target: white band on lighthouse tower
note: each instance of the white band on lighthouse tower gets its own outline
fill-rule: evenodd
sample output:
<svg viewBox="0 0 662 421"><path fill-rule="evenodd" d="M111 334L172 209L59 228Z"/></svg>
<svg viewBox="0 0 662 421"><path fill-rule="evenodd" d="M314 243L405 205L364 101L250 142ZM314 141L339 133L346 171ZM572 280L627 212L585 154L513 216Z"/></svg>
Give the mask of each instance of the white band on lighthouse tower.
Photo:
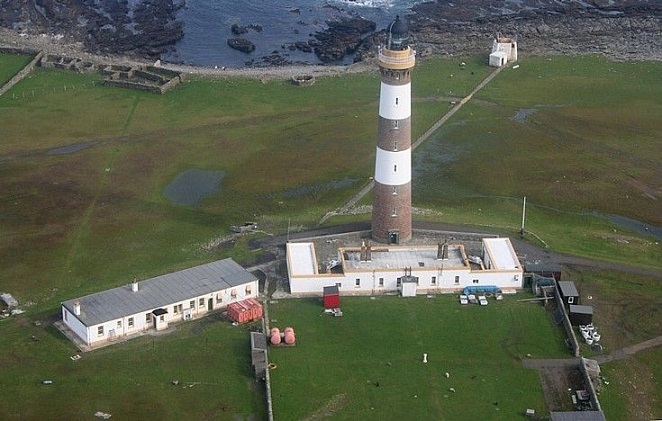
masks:
<svg viewBox="0 0 662 421"><path fill-rule="evenodd" d="M409 149L402 151L393 152L384 150L378 147L376 150L375 173L375 181L384 185L397 186L406 184L411 181L411 154Z"/></svg>
<svg viewBox="0 0 662 421"><path fill-rule="evenodd" d="M410 117L411 113L411 93L410 84L400 85L389 85L383 82L381 82L380 95L379 116L391 120L402 120Z"/></svg>

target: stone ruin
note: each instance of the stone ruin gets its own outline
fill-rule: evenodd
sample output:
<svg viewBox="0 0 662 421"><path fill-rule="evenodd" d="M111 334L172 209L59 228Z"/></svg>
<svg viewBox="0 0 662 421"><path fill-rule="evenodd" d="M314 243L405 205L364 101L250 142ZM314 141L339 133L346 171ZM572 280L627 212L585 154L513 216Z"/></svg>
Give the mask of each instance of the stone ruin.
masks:
<svg viewBox="0 0 662 421"><path fill-rule="evenodd" d="M40 66L46 68L54 68L75 71L79 73L88 73L96 71L100 71L105 77L103 83L107 85L153 92L164 94L183 82L183 74L179 72L166 69L155 66L143 65L130 66L107 64L97 64L90 61L85 61L75 57L69 57L64 55L50 54L44 53L39 62Z"/></svg>
<svg viewBox="0 0 662 421"><path fill-rule="evenodd" d="M293 76L291 80L294 85L299 86L310 86L314 84L315 80L314 76L310 75L296 75L298 76Z"/></svg>
<svg viewBox="0 0 662 421"><path fill-rule="evenodd" d="M105 75L104 84L107 85L149 91L163 94L171 90L184 81L183 73L154 66L135 66L105 65L99 70Z"/></svg>
<svg viewBox="0 0 662 421"><path fill-rule="evenodd" d="M93 63L89 61L84 61L78 58L52 54L44 54L39 63L40 66L46 68L54 68L75 71L79 73L89 73L97 70L97 66Z"/></svg>

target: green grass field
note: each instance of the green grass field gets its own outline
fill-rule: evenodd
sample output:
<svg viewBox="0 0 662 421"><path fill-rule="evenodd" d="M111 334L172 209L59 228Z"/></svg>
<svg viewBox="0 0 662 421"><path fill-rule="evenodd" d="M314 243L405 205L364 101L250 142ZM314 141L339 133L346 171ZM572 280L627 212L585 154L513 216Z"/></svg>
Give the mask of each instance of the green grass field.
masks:
<svg viewBox="0 0 662 421"><path fill-rule="evenodd" d="M264 391L255 383L250 365L250 353L249 326L234 327L216 316L177 326L174 331L162 336L145 336L84 354L80 360L72 361L70 357L78 352L73 344L51 325L45 323L38 327L30 322L36 318L18 317L0 322L0 330L3 336L3 349L0 353L2 407L0 419L92 419L96 411L110 413L114 419L251 419L265 419ZM172 385L173 380L178 380L180 385ZM50 380L53 384L43 384L44 380Z"/></svg>
<svg viewBox="0 0 662 421"><path fill-rule="evenodd" d="M269 360L278 366L271 372L275 419L321 419L327 411L333 414L333 419L428 419L447 420L471 418L512 420L522 416L527 407L543 412L545 403L537 371L524 369L520 360L528 354L540 358L567 357L561 332L539 304L515 301L529 295L507 296L503 302L491 300L487 307L459 305L455 296L418 297L410 300L397 297L342 297L343 318L336 318L324 313L321 299L281 300L269 305L270 324L281 329L292 325L297 335L297 346L272 348ZM428 364L422 363L423 352L428 354Z"/></svg>
<svg viewBox="0 0 662 421"><path fill-rule="evenodd" d="M149 340L141 339L87 355L73 367L68 358L76 349L54 330L35 327L32 322L55 316L61 301L147 277L225 257L233 257L245 265L257 256L247 248L248 237L210 252L201 246L227 234L229 225L255 219L267 233L282 234L289 227L312 228L327 211L337 208L367 182L373 172L379 88L378 72L318 79L315 85L301 89L285 81L194 78L165 96L102 86L101 77L39 68L0 98L0 291L10 292L25 306L27 315L0 322L0 334L8 345L0 353L0 396L7 396L6 414L42 420L49 409L65 418L85 416L130 395L139 409L150 402L156 412L201 418L211 414L227 420L213 405L239 416L264 415L260 393L254 390L243 351L248 342L245 332L236 336L218 323L209 339L237 352L228 368L215 359L221 353L206 347L184 325L174 334ZM517 69L506 69L413 154L415 206L436 211L420 219L474 226L487 226L511 236L519 229L522 196L527 196L527 229L554 251L662 270L662 250L658 241L611 224L591 213L615 214L659 225L662 175L659 170L662 103L659 62L612 62L596 57L526 57ZM450 108L450 101L467 94L491 71L480 57L429 60L418 64L413 79L413 136L420 136ZM202 394L202 405L175 396L170 377L186 375L177 370L190 345L196 359L210 362L232 386L221 399L211 387ZM344 394L330 381L309 406L278 401L276 410L305 416L322 408L333 398L341 400L348 414L371 417L372 411L384 411L382 396L362 378L354 387L355 395ZM193 168L225 172L220 191L195 207L171 204L163 195L163 188L182 171ZM659 297L635 286L656 287L658 279L631 280L613 271L597 275L582 271L571 276L590 280L610 298L629 291L626 299L659 307ZM468 367L452 366L463 381L454 396L444 397L445 383L418 395L434 400L429 409L452 420L460 407L445 402L468 392L472 374L486 358L467 354ZM618 374L659 372L659 354L652 353L633 364L611 363ZM475 347L511 369L522 352L533 353L515 344L504 349L494 344L496 350ZM0 81L7 80L31 59L24 56L0 55ZM652 326L630 337L615 330L613 347L649 338L659 332ZM628 413L634 405L624 393L609 393L610 411ZM607 320L622 317L631 326L640 313L624 303ZM516 414L514 398L498 396L499 414ZM389 384L394 378L377 366L353 367L365 378L379 371ZM422 332L410 332L414 340L453 353ZM531 372L521 380L532 386L532 405L542 402ZM333 217L327 224L370 219L367 214ZM211 383L202 363L189 362L190 372ZM80 144L85 147L74 154L51 154L55 148ZM411 409L405 396L387 388L383 394ZM493 401L476 408L478 414L492 417ZM126 407L113 412L128 417L149 415L144 408L132 416ZM648 384L649 396L660 396L659 380ZM511 333L528 348L528 330ZM412 342L402 349L418 358L422 352ZM39 383L46 375L55 379L53 389ZM479 396L495 393L491 378ZM172 350L172 355L150 353L150 347ZM161 373L143 360L165 366ZM279 370L288 366L286 349ZM525 118L513 119L521 110L528 110ZM300 347L309 346L306 332ZM660 321L657 312L646 320ZM27 393L24 404L17 397Z"/></svg>

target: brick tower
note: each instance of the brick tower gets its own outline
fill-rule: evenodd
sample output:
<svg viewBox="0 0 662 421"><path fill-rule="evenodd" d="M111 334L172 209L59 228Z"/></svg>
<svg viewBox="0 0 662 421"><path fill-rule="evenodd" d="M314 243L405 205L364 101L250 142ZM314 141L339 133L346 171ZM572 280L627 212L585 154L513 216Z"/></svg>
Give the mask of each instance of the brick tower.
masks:
<svg viewBox="0 0 662 421"><path fill-rule="evenodd" d="M378 140L376 152L372 222L372 239L380 243L397 244L410 240L412 236L411 197L411 73L415 63L415 51L408 45L408 31L406 25L398 16L394 22L389 25L387 45L380 47L378 53L381 81L379 109Z"/></svg>

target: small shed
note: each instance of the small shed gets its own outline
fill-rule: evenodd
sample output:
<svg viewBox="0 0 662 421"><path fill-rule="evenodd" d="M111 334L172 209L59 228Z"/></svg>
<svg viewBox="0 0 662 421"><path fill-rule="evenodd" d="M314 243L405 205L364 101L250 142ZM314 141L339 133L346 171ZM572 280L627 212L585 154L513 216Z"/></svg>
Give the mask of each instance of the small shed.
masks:
<svg viewBox="0 0 662 421"><path fill-rule="evenodd" d="M256 378L260 379L264 377L266 373L267 363L267 354L266 350L267 346L266 334L259 332L251 332L251 358L255 373Z"/></svg>
<svg viewBox="0 0 662 421"><path fill-rule="evenodd" d="M414 297L416 296L418 281L418 277L413 276L409 275L401 277L401 297Z"/></svg>
<svg viewBox="0 0 662 421"><path fill-rule="evenodd" d="M593 307L584 305L569 305L569 314L568 316L570 321L573 326L583 325L587 325L592 323L593 311Z"/></svg>
<svg viewBox="0 0 662 421"><path fill-rule="evenodd" d="M339 289L337 285L327 286L323 287L323 304L325 309L331 309L340 307L340 300Z"/></svg>
<svg viewBox="0 0 662 421"><path fill-rule="evenodd" d="M234 322L239 323L245 323L260 319L263 317L263 307L255 298L249 298L244 300L231 303L227 306L228 317Z"/></svg>
<svg viewBox="0 0 662 421"><path fill-rule="evenodd" d="M579 294L575 285L573 281L559 281L558 285L561 295L562 302L566 305L575 304L579 304Z"/></svg>

